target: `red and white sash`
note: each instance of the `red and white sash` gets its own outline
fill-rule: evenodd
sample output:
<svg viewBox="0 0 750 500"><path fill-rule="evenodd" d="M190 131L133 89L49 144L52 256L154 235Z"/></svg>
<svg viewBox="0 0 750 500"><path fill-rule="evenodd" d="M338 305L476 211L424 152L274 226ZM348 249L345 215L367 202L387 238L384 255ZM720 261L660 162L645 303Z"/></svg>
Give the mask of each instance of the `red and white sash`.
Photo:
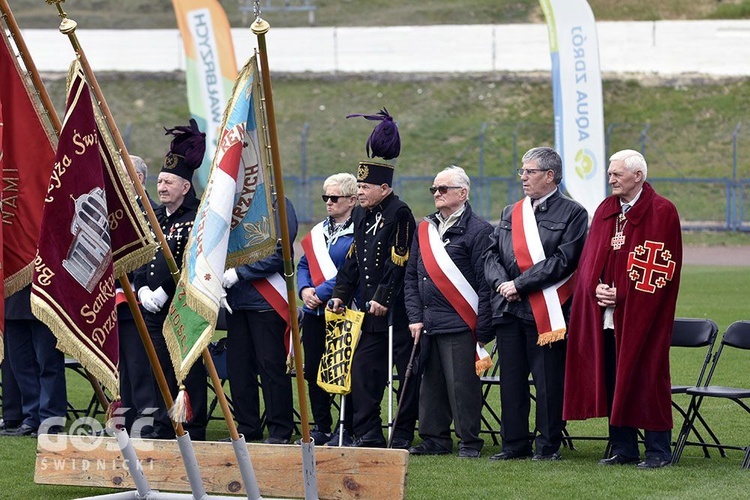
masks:
<svg viewBox="0 0 750 500"><path fill-rule="evenodd" d="M575 273L562 280L540 291L536 291L529 294L529 299L539 335L537 345L545 345L565 338L566 326L561 305L572 296ZM530 198L527 197L516 203L512 212L512 235L514 252L521 272L525 272L533 265L546 259Z"/></svg>
<svg viewBox="0 0 750 500"><path fill-rule="evenodd" d="M477 323L479 298L476 292L455 264L446 250L435 225L427 221L422 221L418 229L420 251L427 273L440 291L443 296L447 298L464 322L468 325L472 332L475 332Z"/></svg>
<svg viewBox="0 0 750 500"><path fill-rule="evenodd" d="M426 271L436 286L470 328L472 335L476 340L476 330L478 315L479 298L477 293L451 258L447 251L435 225L427 221L422 221L418 229L420 252ZM475 360L477 364L477 375L492 366L489 353L477 342Z"/></svg>
<svg viewBox="0 0 750 500"><path fill-rule="evenodd" d="M301 243L309 265L309 270L313 283L316 287L337 275L337 269L330 255L326 244L324 222L321 222L314 226Z"/></svg>
<svg viewBox="0 0 750 500"><path fill-rule="evenodd" d="M287 327L284 336L284 341L287 354L287 362L289 362L289 358L291 354L291 329L290 314L288 298L286 287L286 282L280 272L264 278L255 280L251 282L252 284L277 313L286 321Z"/></svg>

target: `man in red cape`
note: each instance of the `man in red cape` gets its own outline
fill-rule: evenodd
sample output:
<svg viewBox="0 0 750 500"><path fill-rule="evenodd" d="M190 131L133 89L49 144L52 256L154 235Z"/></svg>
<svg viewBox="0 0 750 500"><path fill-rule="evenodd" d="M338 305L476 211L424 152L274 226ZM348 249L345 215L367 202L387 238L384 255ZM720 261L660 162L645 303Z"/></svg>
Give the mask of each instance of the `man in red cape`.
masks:
<svg viewBox="0 0 750 500"><path fill-rule="evenodd" d="M670 448L672 421L669 352L682 260L681 228L677 210L670 201L658 195L646 181L648 164L638 151L624 150L612 155L608 172L612 195L603 201L596 211L580 261L571 314L568 343L563 417L569 421L608 416L613 457L600 461L604 465L621 465L637 463L639 468L655 468L669 465L671 458ZM640 463L637 438L638 428L645 429L646 459Z"/></svg>

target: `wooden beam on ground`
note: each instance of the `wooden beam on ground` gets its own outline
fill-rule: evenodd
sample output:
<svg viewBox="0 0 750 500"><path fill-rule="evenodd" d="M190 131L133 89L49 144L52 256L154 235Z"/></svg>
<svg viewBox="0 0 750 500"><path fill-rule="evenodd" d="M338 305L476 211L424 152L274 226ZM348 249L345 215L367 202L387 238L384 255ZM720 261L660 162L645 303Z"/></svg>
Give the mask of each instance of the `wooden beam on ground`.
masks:
<svg viewBox="0 0 750 500"><path fill-rule="evenodd" d="M408 452L404 450L320 446L315 448L319 497L323 499L400 499L405 497L408 460ZM135 489L115 438L90 436L42 435L38 438L35 474L35 483L48 484ZM248 448L262 496L270 497L304 498L301 447L296 445L270 445L249 443ZM132 439L138 458L152 489L163 491L189 492L190 488L176 440ZM195 442L193 443L207 493L244 495L245 491L231 443L223 442Z"/></svg>

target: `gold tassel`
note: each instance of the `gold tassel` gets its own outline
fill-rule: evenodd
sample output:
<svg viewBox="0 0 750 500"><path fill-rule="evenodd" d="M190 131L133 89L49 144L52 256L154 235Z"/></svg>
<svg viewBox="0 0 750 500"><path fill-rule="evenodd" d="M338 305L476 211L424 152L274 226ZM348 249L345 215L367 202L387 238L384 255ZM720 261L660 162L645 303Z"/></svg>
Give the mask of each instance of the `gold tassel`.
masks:
<svg viewBox="0 0 750 500"><path fill-rule="evenodd" d="M392 247L391 259L393 263L401 267L405 266L408 260L409 256L409 251L407 250L404 256L399 255L396 251L396 247Z"/></svg>
<svg viewBox="0 0 750 500"><path fill-rule="evenodd" d="M353 254L354 256L355 249L355 245L353 241L351 245L346 256L347 259L352 258Z"/></svg>
<svg viewBox="0 0 750 500"><path fill-rule="evenodd" d="M177 423L186 423L193 419L192 410L189 396L184 385L181 385L177 396L172 407L169 411L169 415L172 420Z"/></svg>
<svg viewBox="0 0 750 500"><path fill-rule="evenodd" d="M537 345L542 346L551 344L551 343L565 339L566 330L567 329L563 328L544 333L538 335Z"/></svg>

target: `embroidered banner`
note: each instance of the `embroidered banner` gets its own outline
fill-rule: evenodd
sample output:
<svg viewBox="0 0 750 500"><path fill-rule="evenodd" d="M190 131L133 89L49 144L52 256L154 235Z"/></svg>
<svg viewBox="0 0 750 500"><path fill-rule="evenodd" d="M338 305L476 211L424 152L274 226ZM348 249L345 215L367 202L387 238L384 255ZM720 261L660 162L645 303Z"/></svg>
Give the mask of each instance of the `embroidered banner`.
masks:
<svg viewBox="0 0 750 500"><path fill-rule="evenodd" d="M44 208L38 252L35 263L31 303L34 314L50 328L57 338L60 348L73 356L106 387L114 394L119 394L118 379L118 345L112 248L99 135L94 115L89 88L75 63L70 73L66 113Z"/></svg>
<svg viewBox="0 0 750 500"><path fill-rule="evenodd" d="M0 32L0 103L2 107L2 146L0 150L0 167L2 171L2 228L5 243L2 248L2 268L4 273L5 297L13 294L31 282L45 198L55 158L55 149L57 145L57 135L48 119L44 116L42 105L36 92L14 55L14 51L4 29Z"/></svg>
<svg viewBox="0 0 750 500"><path fill-rule="evenodd" d="M256 60L253 56L241 71L234 88L231 101L225 111L220 142L213 161L210 178L204 192L187 246L184 264L168 319L164 326L164 334L178 381L182 381L191 367L211 340L224 291L220 282L225 268L251 263L271 255L276 249L276 228L271 218L272 200L270 181L272 175L267 157L265 135L258 130L258 123L265 123L264 112L260 105L261 91Z"/></svg>

